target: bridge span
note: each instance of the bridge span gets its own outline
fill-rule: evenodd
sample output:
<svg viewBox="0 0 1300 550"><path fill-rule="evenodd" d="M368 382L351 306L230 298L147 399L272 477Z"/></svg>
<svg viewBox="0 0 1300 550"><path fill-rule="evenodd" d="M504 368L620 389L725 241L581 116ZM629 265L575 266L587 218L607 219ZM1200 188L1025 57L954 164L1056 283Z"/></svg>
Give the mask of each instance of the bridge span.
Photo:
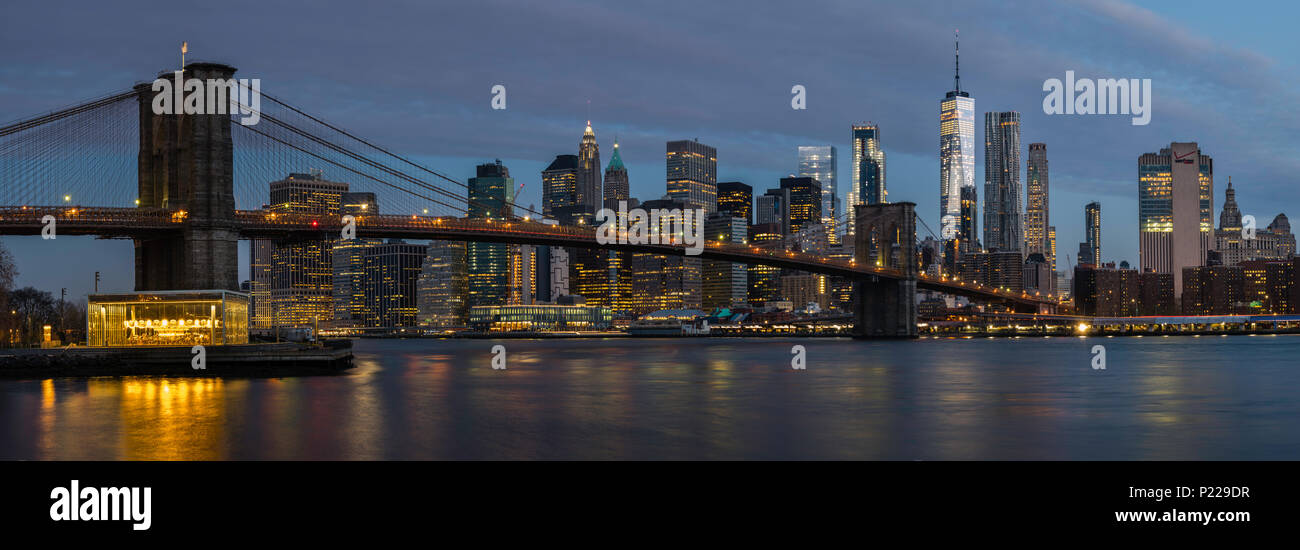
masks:
<svg viewBox="0 0 1300 550"><path fill-rule="evenodd" d="M597 249L685 256L686 247L670 244L601 244L597 242L594 228L554 225L525 220L500 220L408 215L374 215L355 217L358 238L471 241ZM0 235L40 235L51 215L57 235L86 235L104 238L140 239L181 233L189 217L187 212L155 208L120 208L69 206L0 206ZM766 265L852 279L899 280L905 278L903 270L791 251L771 250L757 246L707 241L699 258L755 265ZM240 238L282 240L326 240L338 238L343 228L342 216L271 212L260 210L237 210L234 217ZM1001 302L1035 310L1056 305L1051 299L1030 293L996 289L967 281L917 274L917 288L958 295L981 301Z"/></svg>

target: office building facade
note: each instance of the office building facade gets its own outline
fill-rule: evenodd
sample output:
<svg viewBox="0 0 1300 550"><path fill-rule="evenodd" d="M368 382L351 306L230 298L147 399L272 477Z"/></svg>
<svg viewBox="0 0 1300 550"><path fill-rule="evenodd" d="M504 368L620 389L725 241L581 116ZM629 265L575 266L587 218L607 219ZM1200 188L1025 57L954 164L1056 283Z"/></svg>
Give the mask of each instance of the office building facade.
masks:
<svg viewBox="0 0 1300 550"><path fill-rule="evenodd" d="M822 193L822 223L834 228L839 226L839 217L842 210L838 196L837 173L837 149L833 146L826 145L822 146L798 146L798 175L802 177L811 177L820 182Z"/></svg>
<svg viewBox="0 0 1300 550"><path fill-rule="evenodd" d="M1141 270L1173 274L1175 295L1182 296L1183 268L1204 266L1213 239L1213 159L1203 153L1195 142L1175 142L1158 153L1145 153L1138 158L1139 249Z"/></svg>
<svg viewBox="0 0 1300 550"><path fill-rule="evenodd" d="M701 208L707 214L715 211L717 199L717 154L715 148L701 143L696 140L667 141L666 150L666 184L668 197L683 204L686 208Z"/></svg>
<svg viewBox="0 0 1300 550"><path fill-rule="evenodd" d="M467 247L468 303L471 307L478 305L504 305L509 301L511 286L511 244L468 242ZM509 219L512 215L512 205L514 198L514 179L509 176L508 168L499 161L476 166L476 177L468 179L469 210L468 217L474 219Z"/></svg>

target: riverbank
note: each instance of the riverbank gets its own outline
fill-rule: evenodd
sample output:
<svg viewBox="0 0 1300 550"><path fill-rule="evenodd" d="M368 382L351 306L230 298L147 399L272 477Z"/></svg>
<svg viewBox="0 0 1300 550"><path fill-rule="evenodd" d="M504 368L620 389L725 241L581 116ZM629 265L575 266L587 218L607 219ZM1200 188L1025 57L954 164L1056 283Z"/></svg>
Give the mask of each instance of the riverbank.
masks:
<svg viewBox="0 0 1300 550"><path fill-rule="evenodd" d="M1018 331L1011 330L968 332L920 332L920 338L966 339L975 338L1040 338L1115 337L1175 337L1228 336L1232 335L1245 336L1254 336L1288 334L1300 334L1300 329L1294 328L1277 329L1205 330L1183 330L1155 331L1133 330L1099 330L1093 327L1083 331L1067 329L1046 331L1042 330Z"/></svg>
<svg viewBox="0 0 1300 550"><path fill-rule="evenodd" d="M99 347L77 347L42 349L18 349L0 350L0 379L33 379L61 377L133 376L272 377L338 374L352 367L352 342L348 340L328 340L319 344L285 343L248 344L207 347L204 351L204 369L195 369L192 363L194 356L190 347L111 348Z"/></svg>

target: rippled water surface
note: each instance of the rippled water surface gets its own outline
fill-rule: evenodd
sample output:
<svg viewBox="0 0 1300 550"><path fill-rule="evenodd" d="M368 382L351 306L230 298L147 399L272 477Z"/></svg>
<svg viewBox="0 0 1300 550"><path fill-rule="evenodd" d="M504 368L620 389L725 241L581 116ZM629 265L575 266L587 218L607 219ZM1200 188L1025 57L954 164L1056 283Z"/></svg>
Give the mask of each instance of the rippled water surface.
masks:
<svg viewBox="0 0 1300 550"><path fill-rule="evenodd" d="M345 375L275 379L156 378L150 377L0 381L0 458L13 459L1001 459L1300 459L1300 335L1274 336L933 340L878 342L823 339L372 340L356 341L356 368ZM791 370L792 345L806 346L807 370ZM506 345L506 370L491 369L491 347ZM1093 345L1106 346L1106 370L1091 368Z"/></svg>

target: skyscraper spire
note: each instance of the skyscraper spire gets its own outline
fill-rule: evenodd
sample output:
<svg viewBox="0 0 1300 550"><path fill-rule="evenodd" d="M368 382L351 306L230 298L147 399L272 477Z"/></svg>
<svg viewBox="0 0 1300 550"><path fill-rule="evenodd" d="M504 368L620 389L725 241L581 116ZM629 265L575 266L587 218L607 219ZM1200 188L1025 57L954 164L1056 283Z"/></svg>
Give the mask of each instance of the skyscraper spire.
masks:
<svg viewBox="0 0 1300 550"><path fill-rule="evenodd" d="M959 30L955 29L954 34L955 58L955 91L960 92L961 88L960 87L959 60Z"/></svg>
<svg viewBox="0 0 1300 550"><path fill-rule="evenodd" d="M584 206L582 212L593 215L599 210L602 200L602 186L599 150L596 138L590 120L588 120L579 145L579 169L576 181L577 185L577 204Z"/></svg>

